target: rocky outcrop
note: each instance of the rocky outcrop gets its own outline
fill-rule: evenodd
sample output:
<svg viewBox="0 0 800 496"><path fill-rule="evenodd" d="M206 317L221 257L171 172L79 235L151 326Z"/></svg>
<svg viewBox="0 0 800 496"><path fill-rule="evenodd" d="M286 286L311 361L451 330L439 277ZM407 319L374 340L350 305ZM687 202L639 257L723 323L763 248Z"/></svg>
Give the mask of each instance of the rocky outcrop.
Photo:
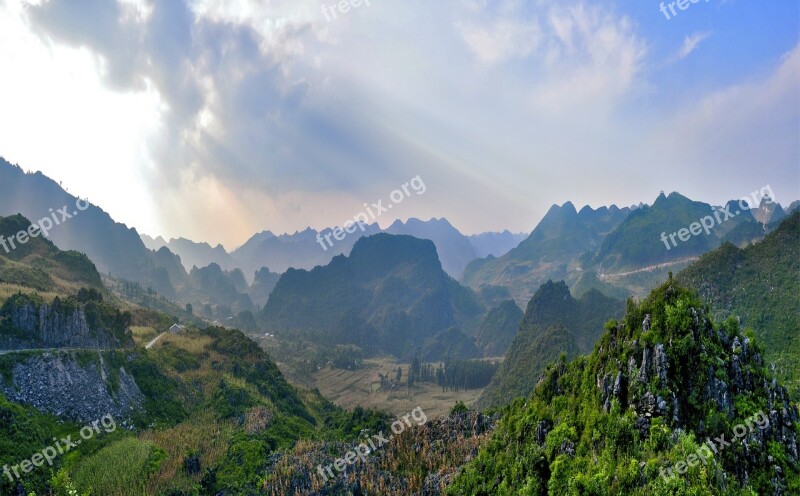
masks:
<svg viewBox="0 0 800 496"><path fill-rule="evenodd" d="M764 377L764 360L748 338L740 335L730 335L722 329L714 328L703 309L689 308L689 318L682 332L683 347L692 346L698 354L692 358L699 363L688 363L689 357L676 355L671 363L664 343L646 344L651 325L650 314L642 321L640 338L632 342L624 342L612 334L610 344L618 352L624 349L630 353L624 367L615 359L612 371L597 375L596 384L604 411L610 412L613 401L637 413L635 425L644 439L648 436L653 417L663 417L675 430L688 430L694 426L698 435L705 436L714 434L704 426L704 419L697 414L697 405L712 405L732 422L742 419L734 398L765 395L767 399L766 413L770 420L768 428L751 432L742 444L749 463L740 464L735 475L739 481L748 481L747 468L765 462L750 452L750 446L759 446L758 452L763 453L770 442L777 442L786 448L787 456L792 464L800 463L798 436L795 426L798 421L798 410L789 397L787 389L779 385L773 375L771 382ZM776 463L773 478L775 494L783 494L781 468ZM715 353L710 353L710 347L719 350ZM694 404L687 400L696 396Z"/></svg>
<svg viewBox="0 0 800 496"><path fill-rule="evenodd" d="M125 425L127 419L142 407L144 396L131 375L121 366L111 365L120 361L120 357L98 352L58 353L45 352L40 354L11 354L4 356L5 360L14 360L10 377L6 376L0 382L0 391L10 401L29 405L62 418L85 422L96 420L105 415L112 415L120 425Z"/></svg>
<svg viewBox="0 0 800 496"><path fill-rule="evenodd" d="M9 350L51 348L78 348L111 349L132 346L133 342L128 328L129 320L128 314L122 313L107 304L94 302L86 304L80 303L70 298L63 300L56 298L52 304L43 303L32 297L25 295L15 295L4 304L0 313L0 348Z"/></svg>
<svg viewBox="0 0 800 496"><path fill-rule="evenodd" d="M327 466L354 448L359 443L323 442L297 449L292 453L276 454L269 458L266 481L264 488L267 495L297 494L312 495L368 494L397 495L420 494L434 496L443 494L459 466L476 456L480 445L489 437L498 420L498 416L488 416L475 412L464 412L434 419L421 426L415 426L392 438L388 444L367 455L366 461L357 460L343 471L326 480L320 475L319 468ZM405 473L397 467L409 461L409 456L413 457L415 464L425 468L425 478L420 481L416 473ZM361 437L367 438L378 433L363 431ZM568 452L572 447L564 445L563 450ZM387 429L384 433L392 433Z"/></svg>

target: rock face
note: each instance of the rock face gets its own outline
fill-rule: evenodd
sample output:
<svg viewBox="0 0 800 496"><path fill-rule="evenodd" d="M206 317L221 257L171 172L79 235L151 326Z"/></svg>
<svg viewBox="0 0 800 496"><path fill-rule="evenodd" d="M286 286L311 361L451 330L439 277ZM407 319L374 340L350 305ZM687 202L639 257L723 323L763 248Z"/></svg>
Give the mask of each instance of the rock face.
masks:
<svg viewBox="0 0 800 496"><path fill-rule="evenodd" d="M142 407L144 396L132 377L122 366L117 368L109 362L117 362L99 352L61 353L44 353L40 354L6 355L18 359L11 369L11 377L5 376L0 381L0 390L10 401L29 405L62 418L85 422L96 420L105 415L110 415L122 425L136 411Z"/></svg>
<svg viewBox="0 0 800 496"><path fill-rule="evenodd" d="M767 408L763 411L771 419L767 428L751 432L745 440L745 445L751 443L763 453L770 442L777 442L786 448L787 456L794 465L799 462L800 444L795 426L798 421L798 411L785 387L779 386L773 374L771 381L757 371L764 370L765 364L763 358L747 337L730 335L723 330L714 328L702 308L689 308L687 313L692 317L684 322L683 337L699 354L693 357L674 355L671 359L663 343L646 344L650 323L650 315L643 321L641 338L631 342L619 339L615 330L610 337L611 351L628 350L629 357L624 367L619 361L604 373L597 375L596 381L604 411L610 411L614 400L637 413L636 426L643 437L647 438L653 417L663 417L673 429L688 430L692 428L701 436L711 435L712 431L707 431L695 405L686 400L695 394L698 404L711 405L731 421L741 420L741 413L737 409L735 398L752 394L767 398ZM764 462L754 455L737 467L736 478L741 481L748 481L748 468ZM781 467L776 464L774 468L774 494L784 494ZM707 353L707 346L720 350L716 354Z"/></svg>
<svg viewBox="0 0 800 496"><path fill-rule="evenodd" d="M108 349L133 346L132 339L128 330L129 316L103 303L91 302L87 304L79 303L71 298L64 300L56 298L51 305L38 301L33 297L25 295L14 295L5 303L0 311L0 349L82 348Z"/></svg>
<svg viewBox="0 0 800 496"><path fill-rule="evenodd" d="M428 420L426 424L412 427L390 439L389 443L368 454L364 462L358 459L340 473L334 472L334 478L323 478L324 468L354 448L359 443L323 442L287 453L275 454L269 458L266 481L264 485L265 493L272 495L297 494L322 496L347 494L352 495L380 494L389 496L415 494L434 496L444 494L458 467L475 456L480 446L489 437L498 420L499 416L488 416L475 412L463 412ZM415 463L426 469L424 479L420 480L418 474L403 473L397 470L398 463L404 463L408 456L414 457ZM375 438L378 432L362 431L361 439Z"/></svg>

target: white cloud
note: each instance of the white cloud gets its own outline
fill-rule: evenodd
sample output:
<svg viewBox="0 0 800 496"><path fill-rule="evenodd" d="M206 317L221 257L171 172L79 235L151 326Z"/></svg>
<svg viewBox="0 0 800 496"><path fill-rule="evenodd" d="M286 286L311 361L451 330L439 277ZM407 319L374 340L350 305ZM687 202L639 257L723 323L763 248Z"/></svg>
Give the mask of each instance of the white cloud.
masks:
<svg viewBox="0 0 800 496"><path fill-rule="evenodd" d="M712 35L708 32L699 32L685 37L682 47L672 60L675 61L683 60L696 50L703 41Z"/></svg>
<svg viewBox="0 0 800 496"><path fill-rule="evenodd" d="M491 64L505 61L514 58L523 58L528 56L538 47L541 36L540 28L535 21L527 22L518 22L506 19L496 21L493 25L487 26L475 23L458 23L456 26L465 42L481 62Z"/></svg>
<svg viewBox="0 0 800 496"><path fill-rule="evenodd" d="M567 113L578 107L608 109L632 90L641 74L647 50L645 41L638 35L631 20L624 16L615 15L599 7L587 7L583 3L567 7L553 7L548 14L548 25L552 34L546 47L545 68L549 77L535 88L533 100L537 107L556 113Z"/></svg>

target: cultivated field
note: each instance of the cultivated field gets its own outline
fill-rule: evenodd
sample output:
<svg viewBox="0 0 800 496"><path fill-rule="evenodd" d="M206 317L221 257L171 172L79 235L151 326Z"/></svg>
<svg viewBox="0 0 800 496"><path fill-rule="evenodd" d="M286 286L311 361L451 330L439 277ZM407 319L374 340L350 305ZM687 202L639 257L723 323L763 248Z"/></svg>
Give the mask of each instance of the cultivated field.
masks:
<svg viewBox="0 0 800 496"><path fill-rule="evenodd" d="M362 369L354 371L324 368L313 375L314 384L324 396L336 404L347 409L352 409L358 406L376 408L398 415L405 414L420 405L429 417L447 414L455 402L462 401L469 407L481 394L482 389L451 391L443 392L441 387L434 384L424 383L413 386L410 391L405 385L409 364L398 362L390 358L366 359ZM403 369L402 387L396 392L380 391L379 372L394 379L398 365Z"/></svg>

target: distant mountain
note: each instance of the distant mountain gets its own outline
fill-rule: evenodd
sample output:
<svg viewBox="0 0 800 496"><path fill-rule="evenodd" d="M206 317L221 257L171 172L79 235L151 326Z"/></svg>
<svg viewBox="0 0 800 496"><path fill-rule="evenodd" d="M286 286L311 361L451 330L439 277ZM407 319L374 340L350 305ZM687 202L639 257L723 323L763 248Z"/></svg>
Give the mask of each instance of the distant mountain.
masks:
<svg viewBox="0 0 800 496"><path fill-rule="evenodd" d="M243 311L253 311L253 304L246 292L247 286L241 270L225 271L218 265L213 263L206 267L200 268L194 267L189 274L190 288L183 297L185 301L200 301L204 303L214 304L218 307L226 307L229 309L223 311L222 316L228 316Z"/></svg>
<svg viewBox="0 0 800 496"><path fill-rule="evenodd" d="M140 234L140 237L143 243L149 250L156 251L163 247L166 247L168 243L163 237L159 236L154 238L146 234Z"/></svg>
<svg viewBox="0 0 800 496"><path fill-rule="evenodd" d="M472 235L467 236L478 258L484 258L490 256L499 257L504 255L517 246L521 242L527 238L528 234L524 233L513 233L506 230L502 232L489 232Z"/></svg>
<svg viewBox="0 0 800 496"><path fill-rule="evenodd" d="M740 320L742 326L752 328L765 346L767 361L777 363L776 373L793 391L796 397L800 397L800 332L800 212L795 212L761 241L742 250L730 244L725 244L704 256L677 276L678 281L696 288L700 294L710 305L717 320L734 317Z"/></svg>
<svg viewBox="0 0 800 496"><path fill-rule="evenodd" d="M505 355L514 339L521 323L524 313L513 300L507 300L487 313L478 331L476 338L476 343L486 357L496 357Z"/></svg>
<svg viewBox="0 0 800 496"><path fill-rule="evenodd" d="M424 362L431 362L450 359L456 360L478 358L482 356L481 352L476 346L473 338L467 335L457 328L452 328L439 332L434 336L425 340L422 350L420 354L420 359Z"/></svg>
<svg viewBox="0 0 800 496"><path fill-rule="evenodd" d="M787 217L789 215L790 215L796 211L800 210L800 200L799 200L792 202L786 210Z"/></svg>
<svg viewBox="0 0 800 496"><path fill-rule="evenodd" d="M399 220L395 222L384 231L390 234L409 235L421 239L427 239L433 241L438 253L443 269L455 279L460 279L467 264L478 257L469 238L462 234L445 219L438 219L434 218L428 221L422 221L412 217L405 223Z"/></svg>
<svg viewBox="0 0 800 496"><path fill-rule="evenodd" d="M630 208L602 207L595 210L587 206L578 212L570 201L561 206L553 205L531 234L515 248L499 258L491 256L471 262L465 270L463 281L474 289L484 285L507 286L517 303L529 301L533 291L549 279L563 279L571 283L577 280L582 262L598 249L607 234L623 221L630 212Z"/></svg>
<svg viewBox="0 0 800 496"><path fill-rule="evenodd" d="M478 257L474 244L480 245L483 249L504 252L517 244L517 235L509 233L485 233L471 238L463 235L445 219L431 219L427 221L411 218L406 222L396 221L383 231L376 223L359 227L352 233L344 235L344 239L336 241L334 235L336 229L330 228L319 231L310 228L291 234L276 235L269 231L264 231L253 236L243 245L232 252L223 265L221 252L214 261L224 267L240 267L248 276L266 265L280 274L289 268L307 269L326 264L337 255L347 255L359 238L383 232L399 235L410 235L420 239L428 239L434 242L444 270L454 278L459 279L468 263ZM182 255L182 248L169 243L170 249ZM332 242L332 246L324 240L326 236Z"/></svg>
<svg viewBox="0 0 800 496"><path fill-rule="evenodd" d="M75 250L86 254L100 271L150 286L163 295L172 298L176 296L175 289L166 274L166 268L159 265L154 252L146 248L135 230L114 221L106 212L95 206L79 200L65 191L55 182L40 172L30 174L0 158L0 215L13 215L19 213L34 222L41 220L52 225L48 238L64 250ZM51 223L45 219L54 219Z"/></svg>
<svg viewBox="0 0 800 496"><path fill-rule="evenodd" d="M407 356L421 348L426 340L471 318L478 318L483 309L472 291L462 287L443 271L433 241L381 233L357 241L349 257L338 255L326 266L310 270L290 269L281 276L260 316L263 326L280 334L301 335L332 344L352 344L363 348L370 353L387 353L398 357Z"/></svg>
<svg viewBox="0 0 800 496"><path fill-rule="evenodd" d="M9 284L49 292L61 292L65 294L74 294L81 288L91 288L105 292L99 273L94 265L84 254L73 251L61 251L49 240L40 235L31 238L28 234L32 223L20 214L8 217L0 217L0 283ZM25 232L27 236L20 238L20 232Z"/></svg>
<svg viewBox="0 0 800 496"><path fill-rule="evenodd" d="M645 206L633 212L605 239L596 256L595 261L601 272L619 272L700 255L710 250L718 244L716 236L698 235L689 236L686 241L673 237L675 244L668 240L669 248L662 239L662 233L670 236L682 229L687 229L693 223L713 213L710 204L693 201L677 193L666 196L662 193L651 206Z"/></svg>
<svg viewBox="0 0 800 496"><path fill-rule="evenodd" d="M157 250L163 247L167 247L171 252L179 256L186 271L190 271L194 267L205 267L211 264L216 264L225 269L231 269L236 267L236 265L231 257L226 251L223 246L218 244L216 247L212 247L207 243L199 243L183 238L172 239L168 242L164 242L163 237L152 238L146 235L140 235L144 244L151 250Z"/></svg>
<svg viewBox="0 0 800 496"><path fill-rule="evenodd" d="M263 267L255 273L254 280L247 292L255 305L262 307L266 304L270 294L280 278L280 274L271 272L267 267Z"/></svg>
<svg viewBox="0 0 800 496"><path fill-rule="evenodd" d="M758 208L752 208L751 211L754 218L759 222L763 224L769 224L779 222L786 217L786 213L778 202L774 202L770 197L766 196L760 200L761 201Z"/></svg>
<svg viewBox="0 0 800 496"><path fill-rule="evenodd" d="M290 268L301 269L309 269L329 263L336 255L349 254L353 246L360 237L379 233L381 228L376 224L364 225L363 233L360 227L356 229L354 233L348 234L341 240L337 240L332 236L333 230L329 229L318 231L310 228L290 234L276 235L269 231L259 233L250 238L245 244L230 253L234 266L241 269L248 275L253 274L265 266L279 273L283 273ZM333 243L332 247L323 239L326 234Z"/></svg>
<svg viewBox="0 0 800 496"><path fill-rule="evenodd" d="M528 304L524 317L502 365L476 403L477 408L502 405L519 396L529 396L544 368L563 353L569 358L591 351L604 329L604 323L610 319L621 317L626 309L624 303L605 296L595 289L590 290L579 299L573 299L565 282L548 282L542 285Z"/></svg>

